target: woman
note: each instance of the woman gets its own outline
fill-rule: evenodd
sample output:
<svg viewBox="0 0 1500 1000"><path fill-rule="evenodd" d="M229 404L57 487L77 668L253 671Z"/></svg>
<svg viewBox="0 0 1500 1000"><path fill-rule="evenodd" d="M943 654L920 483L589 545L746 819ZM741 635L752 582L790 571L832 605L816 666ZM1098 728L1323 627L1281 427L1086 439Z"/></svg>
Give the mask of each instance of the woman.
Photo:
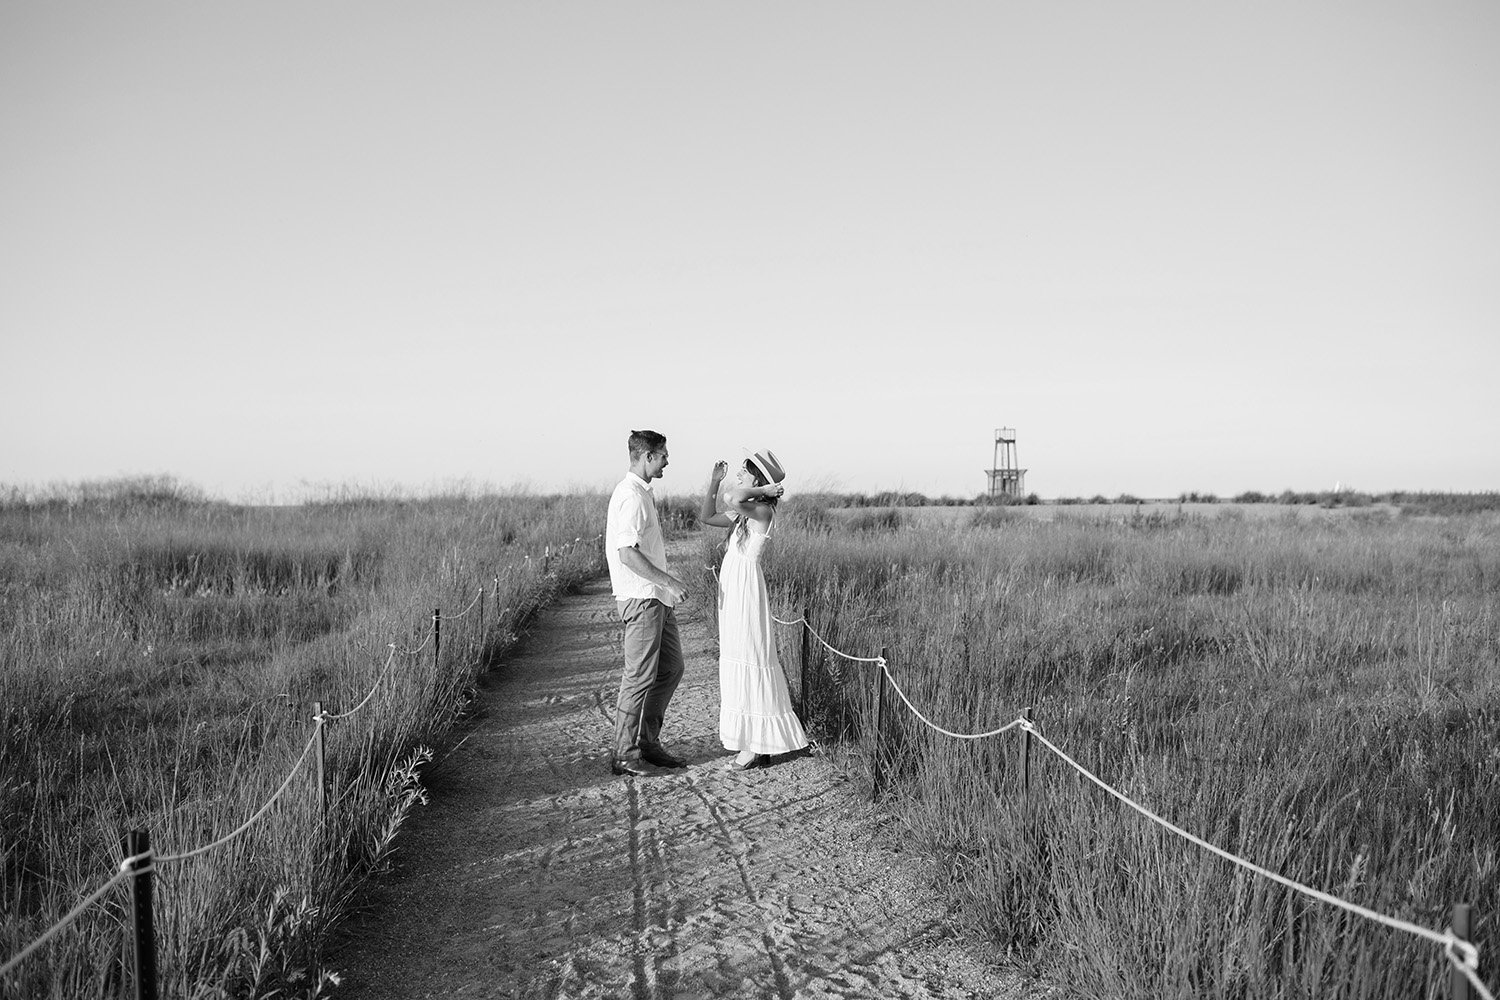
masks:
<svg viewBox="0 0 1500 1000"><path fill-rule="evenodd" d="M731 529L719 575L720 684L721 688L720 737L726 749L738 752L730 768L741 770L765 766L770 756L800 750L808 745L807 737L793 710L787 683L778 660L761 557L771 533L776 505L783 492L784 472L774 454L768 450L750 454L736 473L734 486L721 492L728 464L721 460L715 464L699 515L702 523Z"/></svg>

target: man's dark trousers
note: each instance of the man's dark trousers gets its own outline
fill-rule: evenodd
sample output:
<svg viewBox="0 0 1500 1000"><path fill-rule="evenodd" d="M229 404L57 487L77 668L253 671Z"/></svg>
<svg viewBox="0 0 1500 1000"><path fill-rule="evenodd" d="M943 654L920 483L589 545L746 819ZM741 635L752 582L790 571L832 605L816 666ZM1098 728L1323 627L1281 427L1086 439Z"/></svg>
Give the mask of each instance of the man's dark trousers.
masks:
<svg viewBox="0 0 1500 1000"><path fill-rule="evenodd" d="M660 747L660 734L667 706L685 670L679 634L673 609L655 598L616 601L624 626L623 644L625 661L616 712L615 758L625 760L639 760L643 749Z"/></svg>

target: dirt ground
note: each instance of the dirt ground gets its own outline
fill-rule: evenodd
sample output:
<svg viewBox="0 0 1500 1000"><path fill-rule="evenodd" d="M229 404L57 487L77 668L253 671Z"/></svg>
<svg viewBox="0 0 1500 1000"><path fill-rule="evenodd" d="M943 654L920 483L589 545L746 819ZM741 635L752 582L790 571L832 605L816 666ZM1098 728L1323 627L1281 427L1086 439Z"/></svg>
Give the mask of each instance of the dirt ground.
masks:
<svg viewBox="0 0 1500 1000"><path fill-rule="evenodd" d="M1041 996L1047 991L994 962L993 949L964 934L932 890L922 860L900 850L898 834L843 769L819 754L784 760L767 769L733 773L717 737L717 652L696 598L680 609L687 672L669 711L663 742L691 764L667 777L612 777L607 764L619 670L619 630L606 580L598 580L546 610L522 650L483 684L473 717L425 778L432 802L411 814L397 841L394 871L373 884L327 962L344 978L336 996L347 998L682 998L1016 998ZM675 546L673 565L693 549Z"/></svg>

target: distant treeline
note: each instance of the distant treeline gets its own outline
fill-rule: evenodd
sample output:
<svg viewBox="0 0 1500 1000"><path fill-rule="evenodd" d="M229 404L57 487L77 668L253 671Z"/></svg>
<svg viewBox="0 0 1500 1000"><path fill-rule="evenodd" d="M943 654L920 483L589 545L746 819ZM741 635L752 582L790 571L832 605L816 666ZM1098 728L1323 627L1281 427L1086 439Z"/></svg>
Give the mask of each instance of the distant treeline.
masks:
<svg viewBox="0 0 1500 1000"><path fill-rule="evenodd" d="M1087 497L1061 497L1046 501L1034 493L1021 497L979 495L973 498L929 497L921 493L906 491L886 491L877 493L819 494L811 498L799 494L798 499L812 499L830 506L863 507L987 506L1055 504L1060 505L1135 505L1166 502L1210 504L1224 502L1252 504L1315 505L1325 507L1363 507L1375 505L1396 505L1403 513L1458 514L1500 510L1500 491L1457 493L1414 491L1394 491L1382 493L1368 493L1345 490L1307 491L1284 490L1278 493L1248 491L1226 498L1210 493L1194 491L1183 493L1174 498L1145 499L1126 493L1110 497L1099 494Z"/></svg>
<svg viewBox="0 0 1500 1000"><path fill-rule="evenodd" d="M67 483L50 484L39 488L0 484L0 510L30 507L55 507L60 508L101 505L158 507L163 506L184 506L208 502L205 493L197 487L168 476L135 476L130 477Z"/></svg>
<svg viewBox="0 0 1500 1000"><path fill-rule="evenodd" d="M1034 492L1021 497L978 495L968 498L947 496L931 497L916 491L883 491L875 493L797 493L800 503L832 507L884 507L1056 505L1138 505L1146 503L1216 503L1306 505L1337 507L1395 506L1407 514L1460 514L1500 510L1500 491L1461 493L1419 491L1361 492L1344 489L1317 491L1244 492L1224 498L1210 492L1188 491L1171 498L1144 499L1131 494L1060 497L1046 501ZM144 476L49 486L38 490L0 484L0 510L22 507L107 505L184 506L211 502L199 488L169 476ZM388 494L351 492L316 501L321 504L363 504L408 499L394 492ZM696 521L697 500L693 499L667 505L683 522Z"/></svg>

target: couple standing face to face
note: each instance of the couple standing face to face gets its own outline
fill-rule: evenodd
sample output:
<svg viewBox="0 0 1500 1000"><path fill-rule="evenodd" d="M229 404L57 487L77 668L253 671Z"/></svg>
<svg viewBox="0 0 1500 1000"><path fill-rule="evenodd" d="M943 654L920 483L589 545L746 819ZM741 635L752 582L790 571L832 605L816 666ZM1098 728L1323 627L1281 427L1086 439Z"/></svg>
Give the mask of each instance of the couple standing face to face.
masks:
<svg viewBox="0 0 1500 1000"><path fill-rule="evenodd" d="M687 764L661 745L661 732L667 706L685 670L674 607L687 598L687 586L669 571L651 482L663 476L670 460L665 436L653 431L632 431L628 441L630 470L611 495L606 530L606 550L612 586L623 627L624 666L616 710L612 769L615 774L643 776ZM759 559L770 530L771 510L781 495L784 473L774 452L758 451L735 470L734 487L716 496L728 464L716 464L700 516L706 525L744 527L750 518L764 525L755 542L727 554L720 572L721 706L720 735L725 748L740 753L735 762L743 769L774 755L804 748L808 744L792 707L771 634L767 590Z"/></svg>
<svg viewBox="0 0 1500 1000"><path fill-rule="evenodd" d="M664 477L670 458L665 437L650 431L633 431L630 443L631 451L631 471L647 483ZM769 456L769 462L779 474L780 467L773 453L768 451L742 461L734 475L735 483L742 487L763 487L780 480L781 476L757 465L757 459L768 461L762 455ZM653 438L660 438L658 444ZM638 435L643 439L637 442ZM644 450L637 451L638 446Z"/></svg>

